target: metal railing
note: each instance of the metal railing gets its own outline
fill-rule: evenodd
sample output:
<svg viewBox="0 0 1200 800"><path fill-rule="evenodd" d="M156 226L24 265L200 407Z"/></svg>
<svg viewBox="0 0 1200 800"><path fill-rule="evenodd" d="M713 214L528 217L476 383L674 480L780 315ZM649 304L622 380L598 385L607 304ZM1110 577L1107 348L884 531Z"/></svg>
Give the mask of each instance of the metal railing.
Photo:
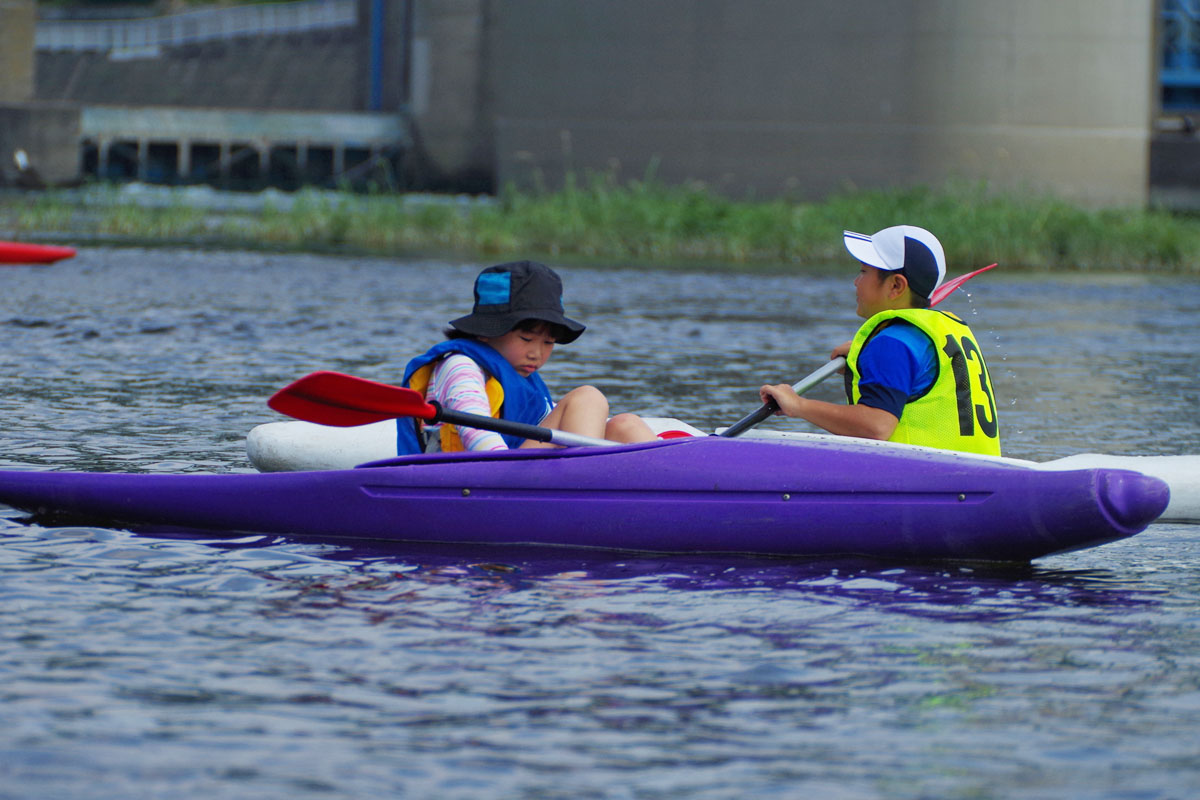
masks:
<svg viewBox="0 0 1200 800"><path fill-rule="evenodd" d="M357 24L357 0L303 0L291 3L274 3L202 10L146 19L95 21L44 21L36 24L35 49L47 51L105 51L134 50L248 36L274 35L350 26Z"/></svg>

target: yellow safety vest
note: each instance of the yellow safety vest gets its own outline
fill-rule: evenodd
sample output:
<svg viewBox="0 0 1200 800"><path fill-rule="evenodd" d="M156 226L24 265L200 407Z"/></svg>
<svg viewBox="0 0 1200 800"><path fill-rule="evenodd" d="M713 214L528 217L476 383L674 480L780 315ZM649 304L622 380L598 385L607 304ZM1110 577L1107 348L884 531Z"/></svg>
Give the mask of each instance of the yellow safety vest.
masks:
<svg viewBox="0 0 1200 800"><path fill-rule="evenodd" d="M504 391L500 382L492 376L486 375L485 390L489 401L490 415L495 418L499 417L504 398ZM442 423L440 427L440 442L441 450L445 452L465 451L457 426L446 423ZM434 367L437 362L435 361L421 367L414 372L409 381L408 386L426 396Z"/></svg>
<svg viewBox="0 0 1200 800"><path fill-rule="evenodd" d="M951 313L927 309L902 309L882 312L873 316L864 323L853 339L847 358L847 395L852 404L860 401L858 359L863 347L881 330L897 318L909 322L928 336L934 344L937 357L937 373L932 384L922 395L910 399L903 409L898 425L889 440L944 449L992 455L1001 455L996 404L989 372L975 338L966 323Z"/></svg>

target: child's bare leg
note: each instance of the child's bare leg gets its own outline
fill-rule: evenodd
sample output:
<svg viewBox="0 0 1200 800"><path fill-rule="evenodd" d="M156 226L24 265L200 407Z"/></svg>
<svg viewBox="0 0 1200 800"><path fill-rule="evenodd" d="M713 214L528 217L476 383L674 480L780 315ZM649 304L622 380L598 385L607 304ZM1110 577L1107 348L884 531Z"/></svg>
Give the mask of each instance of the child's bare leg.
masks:
<svg viewBox="0 0 1200 800"><path fill-rule="evenodd" d="M640 416L630 413L622 413L611 418L606 425L604 437L611 440L626 443L653 441L658 438L648 425Z"/></svg>
<svg viewBox="0 0 1200 800"><path fill-rule="evenodd" d="M608 414L608 401L602 392L589 384L572 390L562 397L555 407L541 422L541 426L595 438L603 438ZM527 440L522 444L523 448L537 447L542 448L556 446L551 444Z"/></svg>

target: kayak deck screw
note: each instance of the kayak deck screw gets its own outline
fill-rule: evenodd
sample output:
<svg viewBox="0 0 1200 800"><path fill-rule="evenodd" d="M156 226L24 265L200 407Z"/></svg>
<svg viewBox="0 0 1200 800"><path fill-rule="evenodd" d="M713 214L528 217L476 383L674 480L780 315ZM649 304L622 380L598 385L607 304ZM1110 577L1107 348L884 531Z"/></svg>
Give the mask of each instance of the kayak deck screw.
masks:
<svg viewBox="0 0 1200 800"><path fill-rule="evenodd" d="M965 501L966 499L966 495L961 493L958 496L958 500L961 501Z"/></svg>
<svg viewBox="0 0 1200 800"><path fill-rule="evenodd" d="M791 499L791 495L787 493L783 493L785 494L782 494L782 500L786 501Z"/></svg>
<svg viewBox="0 0 1200 800"><path fill-rule="evenodd" d="M471 493L470 489L465 488L461 490L462 496L466 497L470 496Z"/></svg>

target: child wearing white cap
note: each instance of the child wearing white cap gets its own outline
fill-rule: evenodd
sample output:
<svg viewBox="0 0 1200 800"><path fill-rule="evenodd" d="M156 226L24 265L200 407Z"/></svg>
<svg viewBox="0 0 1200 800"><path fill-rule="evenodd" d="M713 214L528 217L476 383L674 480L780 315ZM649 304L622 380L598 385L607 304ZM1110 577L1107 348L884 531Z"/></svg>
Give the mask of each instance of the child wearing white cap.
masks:
<svg viewBox="0 0 1200 800"><path fill-rule="evenodd" d="M848 251L861 263L855 283L858 315L866 320L852 340L834 349L833 357L845 356L848 406L801 397L787 384L762 386L760 392L763 402L774 399L783 415L802 418L834 434L908 443L953 450L1000 455L995 398L988 369L974 335L963 321L951 313L930 309L930 297L946 277L944 249L933 233L915 226L901 225L884 229L870 236L846 231L843 238Z"/></svg>

